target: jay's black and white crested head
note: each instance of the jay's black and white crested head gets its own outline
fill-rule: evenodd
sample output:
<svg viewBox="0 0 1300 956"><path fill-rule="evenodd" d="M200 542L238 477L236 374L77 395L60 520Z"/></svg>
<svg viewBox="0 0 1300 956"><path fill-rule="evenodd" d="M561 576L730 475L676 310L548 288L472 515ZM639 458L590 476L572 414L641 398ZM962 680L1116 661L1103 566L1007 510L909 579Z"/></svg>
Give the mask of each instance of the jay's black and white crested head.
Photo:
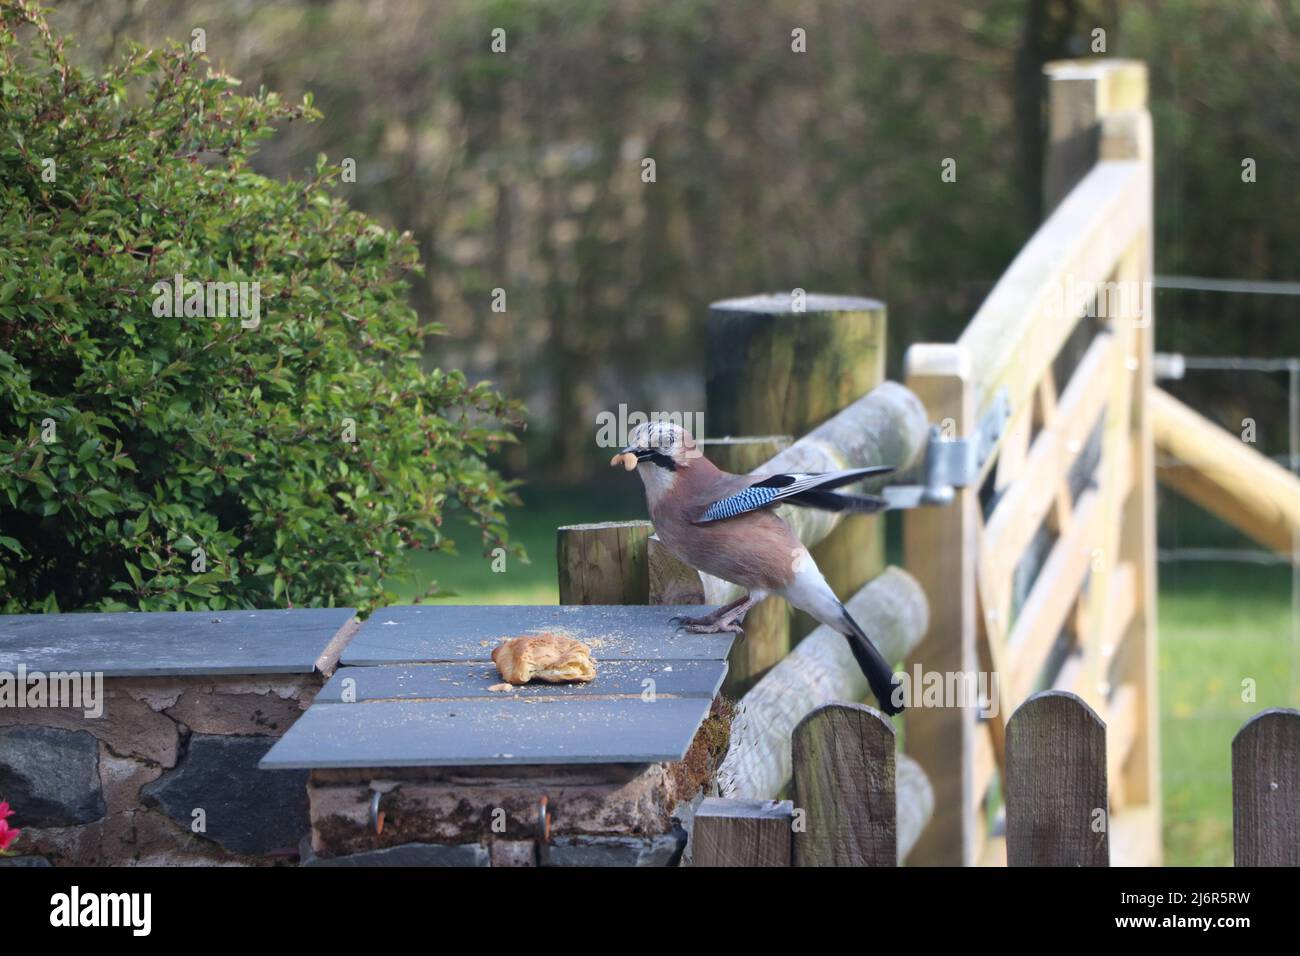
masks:
<svg viewBox="0 0 1300 956"><path fill-rule="evenodd" d="M611 460L610 465L621 464L629 470L643 464L671 471L688 466L695 460L700 459L701 453L693 436L681 426L671 422L658 420L639 424L630 432L628 445Z"/></svg>
<svg viewBox="0 0 1300 956"><path fill-rule="evenodd" d="M627 446L610 460L611 466L621 464L628 470L637 470L646 488L648 499L652 504L679 483L678 478L695 464L705 461L694 438L686 429L670 421L656 420L637 425L629 434Z"/></svg>

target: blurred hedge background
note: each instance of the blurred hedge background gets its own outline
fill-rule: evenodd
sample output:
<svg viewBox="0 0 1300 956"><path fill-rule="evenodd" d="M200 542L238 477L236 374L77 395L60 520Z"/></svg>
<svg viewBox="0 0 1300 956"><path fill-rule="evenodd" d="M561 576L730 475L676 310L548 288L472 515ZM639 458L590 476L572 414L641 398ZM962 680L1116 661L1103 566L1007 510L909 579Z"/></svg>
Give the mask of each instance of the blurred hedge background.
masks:
<svg viewBox="0 0 1300 956"><path fill-rule="evenodd" d="M962 4L940 0L778 0L762 4L707 0L439 0L216 0L67 0L54 4L54 23L78 36L84 60L100 63L130 39L153 43L205 30L209 58L254 89L263 83L291 101L312 90L325 121L288 127L262 149L256 166L271 177L302 176L317 152L357 161L357 182L342 188L351 204L415 235L428 270L412 294L422 317L446 324L451 336L429 341L436 362L492 379L531 408L530 431L502 465L507 471L553 482L577 481L602 464L593 441L595 413L606 408L701 410L702 326L709 300L791 287L873 295L890 306L893 373L906 343L953 337L1039 220L1043 117L1041 64L1054 58L1092 55L1093 30L1105 29L1106 55L1140 57L1150 64L1158 159L1159 273L1299 279L1300 222L1295 201L1300 129L1300 4L1291 0L993 0ZM1161 348L1225 354L1295 354L1300 349L1297 299L1165 293L1159 301ZM1234 402L1272 401L1275 383L1261 382L1232 397ZM940 163L957 160L957 183L941 182ZM791 52L793 28L806 30L807 53ZM656 160L657 182L640 180L644 157ZM1240 180L1245 156L1257 162L1257 182ZM493 288L506 291L506 312L491 310ZM496 28L505 30L506 54L489 49Z"/></svg>
<svg viewBox="0 0 1300 956"><path fill-rule="evenodd" d="M915 340L952 340L1040 219L1044 62L1092 55L1093 30L1105 30L1106 55L1141 58L1149 64L1157 159L1158 274L1300 281L1300 43L1300 0L767 0L547 0L211 0L63 0L55 5L54 24L80 38L82 60L99 64L130 40L188 39L202 27L210 59L254 89L264 84L292 101L311 90L325 120L288 126L261 148L255 167L274 178L304 177L319 152L357 161L357 182L339 188L352 205L414 235L428 269L412 293L424 321L444 323L450 334L429 339L429 362L491 379L530 407L529 430L500 466L527 481L510 527L535 558L498 576L481 561L422 555L398 589L415 595L434 577L468 603L555 601L554 527L576 521L644 517L637 481L611 481L595 439L595 413L614 409L703 411L701 340L708 302L724 297L790 288L878 296L890 306L890 375L899 377L901 351ZM1300 580L1289 566L1161 564L1161 666L1167 863L1231 863L1230 740L1243 721L1263 706L1297 704L1300 637L1292 595ZM1300 298L1165 291L1157 294L1158 348L1196 355L1300 356ZM1171 389L1233 430L1252 417L1264 454L1288 451L1287 375L1197 372ZM1172 495L1161 496L1161 547L1251 545ZM1259 703L1240 700L1240 674L1260 680ZM791 53L792 29L806 30L807 53ZM657 182L641 182L643 158L655 158ZM957 160L957 182L940 180L943 159ZM491 31L505 30L507 53L491 52ZM506 290L506 312L492 311L492 289ZM1256 182L1241 181L1244 158L1256 160Z"/></svg>

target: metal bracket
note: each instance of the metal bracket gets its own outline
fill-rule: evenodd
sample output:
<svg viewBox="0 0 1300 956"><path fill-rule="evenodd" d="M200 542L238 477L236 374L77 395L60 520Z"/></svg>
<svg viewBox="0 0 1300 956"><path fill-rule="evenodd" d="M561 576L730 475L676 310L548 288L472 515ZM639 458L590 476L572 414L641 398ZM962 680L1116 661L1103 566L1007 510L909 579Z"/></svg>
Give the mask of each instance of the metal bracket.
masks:
<svg viewBox="0 0 1300 956"><path fill-rule="evenodd" d="M940 425L932 425L928 439L923 474L924 485L898 485L885 487L881 493L891 510L909 509L924 506L942 506L953 502L956 488L964 488L978 482L984 466L996 447L1011 417L1011 408L1007 392L1003 389L998 391L973 435L960 438L944 438Z"/></svg>
<svg viewBox="0 0 1300 956"><path fill-rule="evenodd" d="M377 838L382 835L386 814L380 807L381 801L384 795L401 787L400 781L384 780L371 780L370 787L372 792L369 807L368 819L370 827Z"/></svg>
<svg viewBox="0 0 1300 956"><path fill-rule="evenodd" d="M537 866L544 867L551 865L550 847L552 817L547 806L549 802L547 795L542 795L539 800L538 817L536 827L536 838L535 845Z"/></svg>

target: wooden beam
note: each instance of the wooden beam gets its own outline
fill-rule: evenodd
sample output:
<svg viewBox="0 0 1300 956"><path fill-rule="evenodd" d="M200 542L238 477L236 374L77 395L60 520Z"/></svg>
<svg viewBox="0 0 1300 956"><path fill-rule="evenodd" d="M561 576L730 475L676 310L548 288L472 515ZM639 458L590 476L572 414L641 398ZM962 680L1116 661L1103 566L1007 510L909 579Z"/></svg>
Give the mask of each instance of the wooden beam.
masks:
<svg viewBox="0 0 1300 956"><path fill-rule="evenodd" d="M738 474L747 474L790 446L794 440L790 435L771 435L773 436L706 438L700 441L700 449L716 466L723 470Z"/></svg>
<svg viewBox="0 0 1300 956"><path fill-rule="evenodd" d="M1076 324L1079 314L1073 294L1105 284L1123 253L1131 247L1143 224L1142 201L1146 194L1143 164L1135 160L1110 160L1099 162L1061 203L1018 254L957 341L970 355L975 414L982 415L1003 389L1013 409L1020 409L1028 400Z"/></svg>
<svg viewBox="0 0 1300 956"><path fill-rule="evenodd" d="M884 379L886 308L881 301L859 297L781 293L723 300L710 304L706 331L706 405L710 435L801 435L852 403Z"/></svg>
<svg viewBox="0 0 1300 956"><path fill-rule="evenodd" d="M1048 142L1044 180L1044 210L1052 210L1087 173L1103 155L1099 138L1099 125L1108 114L1120 111L1143 110L1147 103L1147 72L1145 62L1107 58L1051 62L1043 69L1049 81Z"/></svg>
<svg viewBox="0 0 1300 956"><path fill-rule="evenodd" d="M1113 812L1131 802L1125 791L1122 771L1142 730L1139 711L1139 694L1136 684L1126 683L1115 689L1107 702L1106 712L1107 750L1107 775L1110 791L1110 805Z"/></svg>
<svg viewBox="0 0 1300 956"><path fill-rule="evenodd" d="M1005 721L1002 729L1003 743L1003 754L1000 758L994 746L994 737L983 725L988 721L982 720L976 728L981 731L976 734L972 757L973 767L973 807L980 807L987 795L995 774L1002 773L1005 763Z"/></svg>
<svg viewBox="0 0 1300 956"><path fill-rule="evenodd" d="M792 865L793 804L789 801L709 798L704 799L694 814L691 832L691 865L709 867L787 867Z"/></svg>
<svg viewBox="0 0 1300 956"><path fill-rule="evenodd" d="M959 488L951 505L910 510L904 513L904 564L930 597L930 625L925 637L908 661L908 666L945 674L972 675L978 673L976 567L978 520L977 488ZM918 761L935 788L936 815L918 843L913 862L923 865L970 865L975 861L978 820L975 804L973 756L977 729L975 707L909 708L904 717L908 752ZM913 345L908 351L906 361L907 383L936 421L950 423L954 434L965 437L975 431L976 423L970 352L961 345Z"/></svg>
<svg viewBox="0 0 1300 956"><path fill-rule="evenodd" d="M1011 661L1010 696L1013 701L1021 701L1034 690L1050 652L1076 601L1091 562L1096 533L1097 491L1088 490L1079 498L1070 534L1057 541L1044 564L1020 612L1008 642L1008 656Z"/></svg>
<svg viewBox="0 0 1300 956"><path fill-rule="evenodd" d="M1137 570L1132 562L1123 561L1114 568L1110 577L1108 604L1110 611L1107 620L1107 629L1101 636L1102 641L1100 650L1103 667L1108 667L1117 655L1137 616Z"/></svg>
<svg viewBox="0 0 1300 956"><path fill-rule="evenodd" d="M652 531L649 521L630 521L563 526L557 529L557 568L559 588L559 603L563 605L612 605L648 603L647 539Z"/></svg>
<svg viewBox="0 0 1300 956"><path fill-rule="evenodd" d="M1292 554L1300 537L1300 480L1233 434L1212 423L1164 391L1153 387L1148 392L1155 446L1167 458L1158 465L1158 480L1232 525L1261 544L1281 554Z"/></svg>
<svg viewBox="0 0 1300 956"><path fill-rule="evenodd" d="M1008 581L1023 554L1057 499L1061 485L1080 454L1108 398L1108 388L1119 368L1120 357L1114 338L1108 334L1100 334L1089 347L1060 399L1055 420L1037 435L1018 480L1006 490L989 517L981 543L981 564L987 568L992 581ZM1005 597L996 606L1005 617L1009 601Z"/></svg>

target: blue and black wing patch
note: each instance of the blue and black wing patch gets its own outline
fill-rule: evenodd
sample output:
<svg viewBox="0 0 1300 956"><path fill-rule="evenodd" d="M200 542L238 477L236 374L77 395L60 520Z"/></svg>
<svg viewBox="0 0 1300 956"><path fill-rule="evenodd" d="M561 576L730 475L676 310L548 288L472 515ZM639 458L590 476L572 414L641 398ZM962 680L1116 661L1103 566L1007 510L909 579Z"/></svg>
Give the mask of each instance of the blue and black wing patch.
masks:
<svg viewBox="0 0 1300 956"><path fill-rule="evenodd" d="M734 517L739 514L762 509L772 504L779 496L779 492L776 488L754 485L738 493L722 499L710 505L695 523L700 524Z"/></svg>
<svg viewBox="0 0 1300 956"><path fill-rule="evenodd" d="M729 519L745 513L761 510L779 504L789 504L836 512L871 512L881 510L886 506L884 499L866 495L834 494L830 490L868 477L892 472L892 467L874 466L867 468L820 474L781 474L764 477L737 493L712 503L694 523L700 524Z"/></svg>

